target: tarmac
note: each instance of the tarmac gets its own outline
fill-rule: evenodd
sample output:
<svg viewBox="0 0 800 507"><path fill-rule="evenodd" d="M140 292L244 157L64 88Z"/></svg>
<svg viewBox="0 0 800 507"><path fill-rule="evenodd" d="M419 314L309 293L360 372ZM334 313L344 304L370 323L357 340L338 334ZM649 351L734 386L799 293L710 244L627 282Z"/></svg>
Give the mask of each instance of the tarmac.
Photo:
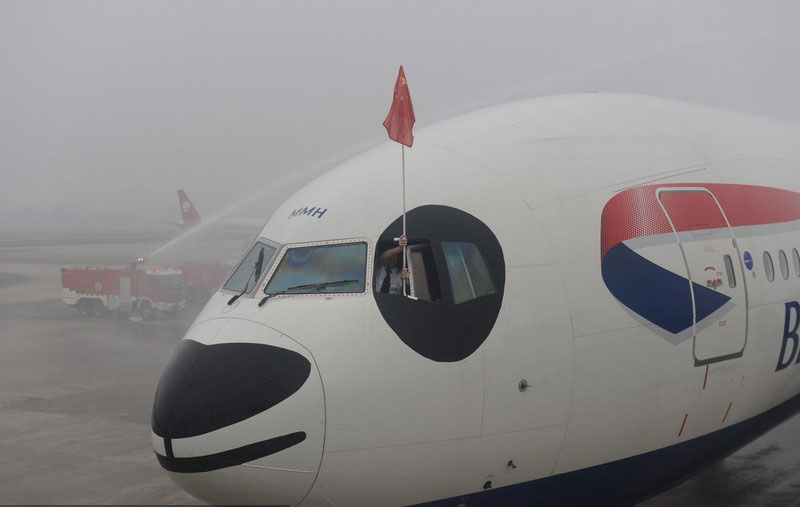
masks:
<svg viewBox="0 0 800 507"><path fill-rule="evenodd" d="M82 264L123 264L158 247L158 242L120 242L97 244L40 244L0 246L0 504L200 504L169 479L156 461L151 445L150 421L153 398L159 377L177 344L201 307L191 306L174 318L151 321L83 318L61 301L60 267ZM645 502L642 506L694 506L717 505L740 506L800 506L800 416L796 416L727 458L706 468L693 478Z"/></svg>
<svg viewBox="0 0 800 507"><path fill-rule="evenodd" d="M81 264L124 264L141 252L153 250L153 244L116 243L95 245L59 245L0 248L0 503L9 504L186 504L199 503L168 478L155 459L151 446L150 419L155 387L170 356L200 308L194 305L174 319L140 322L115 319L87 320L61 301L60 267Z"/></svg>

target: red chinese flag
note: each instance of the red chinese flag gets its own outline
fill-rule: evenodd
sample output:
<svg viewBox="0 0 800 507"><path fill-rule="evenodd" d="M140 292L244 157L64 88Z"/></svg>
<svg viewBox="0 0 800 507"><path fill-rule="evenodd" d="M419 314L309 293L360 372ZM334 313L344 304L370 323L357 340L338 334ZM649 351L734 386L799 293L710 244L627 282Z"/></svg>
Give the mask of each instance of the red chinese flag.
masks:
<svg viewBox="0 0 800 507"><path fill-rule="evenodd" d="M413 136L412 129L415 122L415 117L412 103L404 71L402 65L400 68L394 90L394 98L389 112L383 124L392 140L405 145L411 147L413 143Z"/></svg>

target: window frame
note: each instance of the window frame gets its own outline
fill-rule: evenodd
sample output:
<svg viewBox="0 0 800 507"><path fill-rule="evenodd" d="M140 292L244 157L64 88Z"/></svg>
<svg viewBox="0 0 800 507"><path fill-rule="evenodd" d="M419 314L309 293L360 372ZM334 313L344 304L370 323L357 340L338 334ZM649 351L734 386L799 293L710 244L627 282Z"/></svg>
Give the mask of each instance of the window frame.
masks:
<svg viewBox="0 0 800 507"><path fill-rule="evenodd" d="M771 254L765 250L762 255L762 261L764 265L764 270L767 281L771 283L775 280L775 274L774 263ZM766 268L769 264L769 269Z"/></svg>
<svg viewBox="0 0 800 507"><path fill-rule="evenodd" d="M239 291L224 288L230 279L240 266L245 260L248 254L255 246L259 242L264 243L268 246L275 248L275 251L272 256L271 259L267 260L266 269L262 268L262 272L259 278L256 282L251 290L243 294L243 296L250 296L254 294L254 290L260 286L259 282L264 280L264 277L274 262L281 249L281 245L274 241L262 237L258 237L245 249L241 257L234 267L230 269L219 290L220 291L227 294L239 294Z"/></svg>
<svg viewBox="0 0 800 507"><path fill-rule="evenodd" d="M417 301L422 301L437 304L443 304L445 300L442 278L440 267L440 262L437 257L437 251L436 244L428 239L424 239L422 243L409 244L407 247L407 258L409 274L409 297ZM419 251L422 253L426 248L429 254L430 265L435 272L439 299L429 299L418 296L416 293L417 288L415 283L416 277L411 258L412 251ZM428 286L428 296L431 296L431 286L427 268L420 276L424 277ZM423 267L428 267L427 262Z"/></svg>
<svg viewBox="0 0 800 507"><path fill-rule="evenodd" d="M733 262L732 256L726 253L723 257L723 263L725 267L727 278L729 288L735 288L737 284Z"/></svg>
<svg viewBox="0 0 800 507"><path fill-rule="evenodd" d="M275 295L270 297L282 297L286 296L295 297L347 297L362 296L372 291L373 277L373 264L374 248L372 242L365 238L349 238L345 239L327 240L308 242L291 243L280 246L265 276L259 285L256 293L260 296L269 295L264 292L274 273L280 265L285 255L290 249L321 246L343 245L348 244L365 244L366 248L364 290L360 292L329 292L299 293L287 292L283 294Z"/></svg>
<svg viewBox="0 0 800 507"><path fill-rule="evenodd" d="M779 267L781 272L781 276L784 280L788 280L790 273L790 269L788 264L788 260L786 254L783 249L779 249L778 255L779 261Z"/></svg>

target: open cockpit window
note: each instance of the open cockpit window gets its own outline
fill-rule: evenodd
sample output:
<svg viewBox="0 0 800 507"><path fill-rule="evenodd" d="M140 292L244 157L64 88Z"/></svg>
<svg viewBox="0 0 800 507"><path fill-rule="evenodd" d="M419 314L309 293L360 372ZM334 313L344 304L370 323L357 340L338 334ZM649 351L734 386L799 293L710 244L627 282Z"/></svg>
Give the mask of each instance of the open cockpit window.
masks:
<svg viewBox="0 0 800 507"><path fill-rule="evenodd" d="M418 299L436 302L442 302L441 288L439 277L430 243L424 242L422 243L410 245L408 249L408 261L411 295Z"/></svg>
<svg viewBox="0 0 800 507"><path fill-rule="evenodd" d="M262 273L264 273L276 249L266 243L259 241L254 245L231 275L223 286L224 289L240 293L249 293L255 286Z"/></svg>
<svg viewBox="0 0 800 507"><path fill-rule="evenodd" d="M374 278L373 283L375 292L396 295L402 294L403 290L403 283L401 275L402 263L402 249L390 241L379 241L376 250L376 259L374 267Z"/></svg>
<svg viewBox="0 0 800 507"><path fill-rule="evenodd" d="M416 299L437 302L441 302L441 287L432 248L428 241L411 239L406 252L406 261L409 272L407 294ZM374 283L374 292L401 295L403 288L401 270L403 266L403 259L402 249L392 241L379 241L377 249Z"/></svg>
<svg viewBox="0 0 800 507"><path fill-rule="evenodd" d="M360 293L365 291L366 271L367 243L332 244L297 247L287 249L264 291L268 294Z"/></svg>
<svg viewBox="0 0 800 507"><path fill-rule="evenodd" d="M442 241L432 247L431 241L411 238L407 249L407 264L409 272L409 283L408 294L414 299L442 303L442 287L434 249L442 248L438 255L446 265L453 296L452 303L459 304L495 293L496 289L487 265L477 245L469 242ZM379 293L402 294L402 280L400 274L402 266L402 250L389 241L383 241L378 244L375 269L374 290Z"/></svg>

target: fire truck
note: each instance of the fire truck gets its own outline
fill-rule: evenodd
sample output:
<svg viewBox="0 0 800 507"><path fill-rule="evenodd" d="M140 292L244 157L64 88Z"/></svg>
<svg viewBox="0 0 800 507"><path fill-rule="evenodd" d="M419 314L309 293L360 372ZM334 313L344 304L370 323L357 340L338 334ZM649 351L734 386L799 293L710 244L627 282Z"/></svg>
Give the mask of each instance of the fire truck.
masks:
<svg viewBox="0 0 800 507"><path fill-rule="evenodd" d="M196 265L181 265L179 269L183 272L186 286L186 298L189 303L204 303L209 299L210 295L218 290L227 277L230 267L202 265L198 264Z"/></svg>
<svg viewBox="0 0 800 507"><path fill-rule="evenodd" d="M61 268L62 286L62 299L68 306L77 308L81 316L101 318L110 312L126 315L137 311L143 320L153 320L159 310L169 316L173 316L185 306L185 285L183 273L176 268L144 269L133 264L129 266L110 266Z"/></svg>

